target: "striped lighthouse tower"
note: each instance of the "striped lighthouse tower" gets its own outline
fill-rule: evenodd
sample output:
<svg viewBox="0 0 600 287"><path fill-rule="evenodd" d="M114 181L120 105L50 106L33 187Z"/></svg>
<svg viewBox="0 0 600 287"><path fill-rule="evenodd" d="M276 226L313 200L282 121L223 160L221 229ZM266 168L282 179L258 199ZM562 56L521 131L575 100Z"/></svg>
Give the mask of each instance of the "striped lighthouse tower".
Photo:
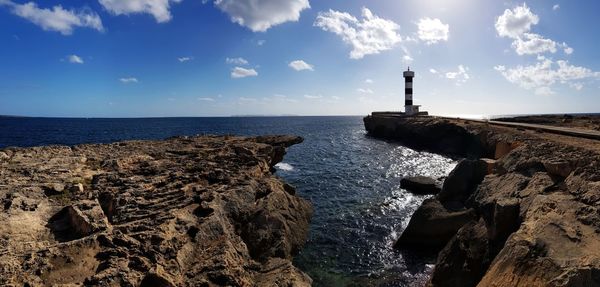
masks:
<svg viewBox="0 0 600 287"><path fill-rule="evenodd" d="M415 75L413 71L410 71L410 67L408 67L407 71L404 71L403 76L405 80L405 114L411 116L409 115L414 115L419 113L419 106L417 106L413 105L413 81L414 75Z"/></svg>

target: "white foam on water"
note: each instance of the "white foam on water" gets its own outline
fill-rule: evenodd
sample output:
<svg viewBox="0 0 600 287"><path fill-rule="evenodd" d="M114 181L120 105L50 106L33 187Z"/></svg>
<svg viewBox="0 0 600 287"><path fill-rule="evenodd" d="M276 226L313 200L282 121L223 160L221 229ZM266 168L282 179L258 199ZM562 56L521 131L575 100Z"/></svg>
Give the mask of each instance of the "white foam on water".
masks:
<svg viewBox="0 0 600 287"><path fill-rule="evenodd" d="M284 171L290 171L294 170L294 167L288 163L280 162L275 165L275 167Z"/></svg>

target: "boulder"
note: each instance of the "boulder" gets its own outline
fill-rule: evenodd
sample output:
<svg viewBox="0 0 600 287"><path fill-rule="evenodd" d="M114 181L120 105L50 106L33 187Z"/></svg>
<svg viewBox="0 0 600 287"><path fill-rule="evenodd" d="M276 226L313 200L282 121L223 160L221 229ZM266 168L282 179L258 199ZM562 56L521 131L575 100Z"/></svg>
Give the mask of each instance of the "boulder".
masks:
<svg viewBox="0 0 600 287"><path fill-rule="evenodd" d="M395 244L395 248L409 248L428 249L432 251L437 251L447 244L448 242L464 224L477 218L474 210L469 209L458 211L448 211L437 198L431 198L425 200L412 216L408 225L398 240Z"/></svg>
<svg viewBox="0 0 600 287"><path fill-rule="evenodd" d="M543 161L542 163L544 167L549 174L565 178L572 172L572 168L569 162L565 160L557 159L559 160L555 160Z"/></svg>
<svg viewBox="0 0 600 287"><path fill-rule="evenodd" d="M401 187L413 193L418 194L436 194L440 192L441 188L436 180L429 177L419 176L413 177L406 177L401 179L400 183Z"/></svg>

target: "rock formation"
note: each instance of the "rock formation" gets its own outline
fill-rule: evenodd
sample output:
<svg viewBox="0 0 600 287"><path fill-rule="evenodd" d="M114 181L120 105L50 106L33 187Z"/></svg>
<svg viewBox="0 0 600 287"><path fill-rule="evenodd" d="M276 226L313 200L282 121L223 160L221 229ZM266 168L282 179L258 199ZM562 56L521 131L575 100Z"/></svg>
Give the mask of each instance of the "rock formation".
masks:
<svg viewBox="0 0 600 287"><path fill-rule="evenodd" d="M432 118L379 118L367 117L364 123L370 135L400 140L414 147L457 156L483 159L471 161L462 161L448 177L438 195L424 202L414 215L395 246L402 248L426 247L441 251L428 286L600 286L600 143L590 140L573 138L461 121ZM475 147L471 150L463 149L464 145Z"/></svg>
<svg viewBox="0 0 600 287"><path fill-rule="evenodd" d="M408 177L402 178L400 182L401 188L407 189L409 191L416 194L435 194L439 193L441 189L438 184L438 183L435 179L423 176L415 176L413 177Z"/></svg>
<svg viewBox="0 0 600 287"><path fill-rule="evenodd" d="M225 136L221 137L174 137L163 141L131 141L104 145L54 146L27 148L8 148L0 152L0 286L23 286L89 285L96 286L310 286L312 279L291 264L291 259L303 246L312 212L311 204L296 195L293 187L283 182L272 174L273 166L283 158L286 147L303 141L300 137L280 136L250 138Z"/></svg>

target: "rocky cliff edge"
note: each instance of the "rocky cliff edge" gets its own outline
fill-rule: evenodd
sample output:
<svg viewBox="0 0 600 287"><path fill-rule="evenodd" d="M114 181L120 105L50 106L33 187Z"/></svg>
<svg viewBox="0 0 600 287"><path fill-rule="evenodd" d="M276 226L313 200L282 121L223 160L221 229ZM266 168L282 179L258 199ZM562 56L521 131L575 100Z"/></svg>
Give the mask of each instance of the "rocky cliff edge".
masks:
<svg viewBox="0 0 600 287"><path fill-rule="evenodd" d="M600 144L596 141L508 128L496 127L482 123L426 117L404 118L386 118L366 117L364 123L370 135L398 140L412 147L467 158L459 163L446 179L439 194L423 202L412 218L396 244L397 248L420 249L439 253L434 271L429 281L430 286L600 286Z"/></svg>
<svg viewBox="0 0 600 287"><path fill-rule="evenodd" d="M54 146L27 148L7 148L0 151L0 285L5 286L231 286L310 286L312 279L291 264L291 259L303 246L312 212L310 203L294 194L295 189L272 174L273 166L283 158L286 147L302 142L302 138L290 136L254 137L175 137L164 141L133 141L102 145Z"/></svg>

